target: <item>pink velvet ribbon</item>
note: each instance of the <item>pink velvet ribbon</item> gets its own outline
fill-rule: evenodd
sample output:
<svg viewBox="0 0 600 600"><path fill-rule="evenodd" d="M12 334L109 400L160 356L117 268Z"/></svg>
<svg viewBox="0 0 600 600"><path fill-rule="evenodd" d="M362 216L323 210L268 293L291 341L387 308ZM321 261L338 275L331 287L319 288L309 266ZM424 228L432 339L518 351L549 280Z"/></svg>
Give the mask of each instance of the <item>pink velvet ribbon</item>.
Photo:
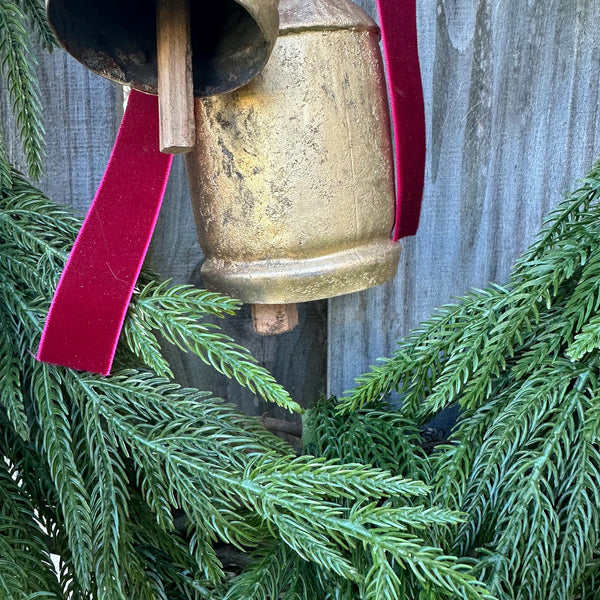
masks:
<svg viewBox="0 0 600 600"><path fill-rule="evenodd" d="M133 90L104 176L60 279L44 328L37 356L38 360L104 375L109 375L128 306L155 227L170 171L172 156L159 152L158 98ZM416 0L378 0L378 5L391 103L396 159L397 206L393 240L415 234L418 227L425 166L425 125L422 89L417 48Z"/></svg>
<svg viewBox="0 0 600 600"><path fill-rule="evenodd" d="M159 152L158 98L132 90L113 150L104 176L62 274L48 314L37 355L38 360L104 375L109 374L127 309L153 233L164 194L173 157Z"/></svg>

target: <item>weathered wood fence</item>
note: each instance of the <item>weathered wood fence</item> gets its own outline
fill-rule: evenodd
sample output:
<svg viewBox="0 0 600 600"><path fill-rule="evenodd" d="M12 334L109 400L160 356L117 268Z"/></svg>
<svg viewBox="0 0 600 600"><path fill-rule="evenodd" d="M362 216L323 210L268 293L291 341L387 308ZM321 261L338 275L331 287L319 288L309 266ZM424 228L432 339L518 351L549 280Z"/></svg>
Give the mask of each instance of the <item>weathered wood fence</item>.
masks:
<svg viewBox="0 0 600 600"><path fill-rule="evenodd" d="M405 241L401 265L395 281L373 290L300 306L300 327L278 338L258 338L253 333L248 309L224 322L224 329L241 344L247 345L300 402L307 404L323 393L341 394L378 357L392 353L396 340L443 303L489 281L506 281L511 265L541 227L543 217L577 181L600 154L599 86L600 82L600 0L418 0L419 42L426 104L428 149L425 196L419 235ZM85 211L102 176L122 113L121 88L91 74L60 50L50 55L38 54L45 109L46 173L40 185L54 199ZM148 259L152 267L175 281L201 285L199 270L202 256L196 240L182 160L176 160L164 207ZM215 391L252 413L261 414L265 410L250 393L216 374L197 359L169 350L179 382ZM5 93L1 96L0 115L4 124L11 119ZM358 3L375 17L375 0L362 0ZM20 161L9 127L5 127L14 156Z"/></svg>

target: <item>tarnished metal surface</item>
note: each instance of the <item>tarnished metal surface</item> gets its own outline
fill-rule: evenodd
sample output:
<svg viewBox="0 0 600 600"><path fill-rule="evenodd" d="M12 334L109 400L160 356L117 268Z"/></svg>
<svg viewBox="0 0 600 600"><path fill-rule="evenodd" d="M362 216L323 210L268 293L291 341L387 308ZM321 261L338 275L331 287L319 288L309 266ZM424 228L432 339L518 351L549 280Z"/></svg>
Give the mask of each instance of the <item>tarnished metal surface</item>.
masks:
<svg viewBox="0 0 600 600"><path fill-rule="evenodd" d="M281 32L270 61L261 74L246 87L224 96L196 100L197 147L186 159L200 244L207 258L202 272L204 285L252 303L293 303L339 295L378 285L394 276L401 248L389 240L394 218L393 170L389 116L377 26L360 8L346 0L281 0Z"/></svg>
<svg viewBox="0 0 600 600"><path fill-rule="evenodd" d="M101 76L144 92L157 93L156 24L156 0L46 0L49 21L66 50L87 67ZM259 73L267 62L278 33L278 0L190 0L192 41L194 92L196 96L209 96L234 90L244 85Z"/></svg>

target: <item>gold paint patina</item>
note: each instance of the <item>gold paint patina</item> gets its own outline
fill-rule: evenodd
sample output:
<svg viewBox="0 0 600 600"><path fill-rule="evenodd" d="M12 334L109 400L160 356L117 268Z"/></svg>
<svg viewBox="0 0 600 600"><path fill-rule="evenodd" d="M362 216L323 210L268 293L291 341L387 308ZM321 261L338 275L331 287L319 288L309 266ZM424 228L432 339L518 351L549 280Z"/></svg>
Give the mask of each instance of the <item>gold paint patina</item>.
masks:
<svg viewBox="0 0 600 600"><path fill-rule="evenodd" d="M204 286L252 303L287 304L340 295L376 286L395 276L401 247L390 239L394 216L394 185L391 133L378 27L358 6L347 0L282 0L280 4L280 34L267 66L249 85L229 94L196 100L197 146L186 159L200 244L207 258L202 270Z"/></svg>

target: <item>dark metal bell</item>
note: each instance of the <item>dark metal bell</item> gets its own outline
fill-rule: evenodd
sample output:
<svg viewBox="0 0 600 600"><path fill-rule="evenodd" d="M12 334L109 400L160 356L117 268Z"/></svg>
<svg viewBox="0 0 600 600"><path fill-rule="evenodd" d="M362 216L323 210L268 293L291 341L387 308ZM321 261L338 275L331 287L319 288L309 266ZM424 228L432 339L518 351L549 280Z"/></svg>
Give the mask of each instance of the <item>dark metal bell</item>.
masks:
<svg viewBox="0 0 600 600"><path fill-rule="evenodd" d="M156 0L47 0L48 18L60 41L67 51L88 68L101 76L144 92L157 93ZM262 70L270 55L278 34L278 0L190 0L190 16L192 37L193 75L194 96L210 96L232 91L246 84Z"/></svg>

